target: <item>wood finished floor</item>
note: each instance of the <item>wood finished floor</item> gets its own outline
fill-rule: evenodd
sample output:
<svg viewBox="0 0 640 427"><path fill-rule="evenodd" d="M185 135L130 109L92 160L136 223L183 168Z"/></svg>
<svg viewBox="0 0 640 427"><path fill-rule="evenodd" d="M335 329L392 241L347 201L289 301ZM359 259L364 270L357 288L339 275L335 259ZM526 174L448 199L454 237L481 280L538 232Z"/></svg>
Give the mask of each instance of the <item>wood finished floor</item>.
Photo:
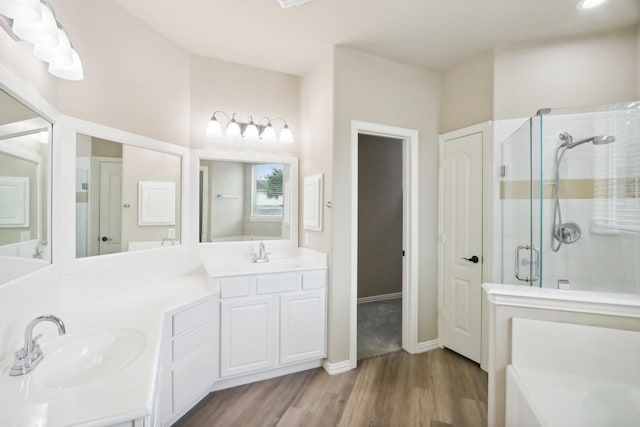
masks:
<svg viewBox="0 0 640 427"><path fill-rule="evenodd" d="M342 374L331 376L320 368L212 393L175 424L180 427L225 426L243 427L264 426L300 426L311 427L342 426L373 426L486 427L487 375L475 363L444 348L416 355L410 355L402 351L360 361L357 369Z"/></svg>

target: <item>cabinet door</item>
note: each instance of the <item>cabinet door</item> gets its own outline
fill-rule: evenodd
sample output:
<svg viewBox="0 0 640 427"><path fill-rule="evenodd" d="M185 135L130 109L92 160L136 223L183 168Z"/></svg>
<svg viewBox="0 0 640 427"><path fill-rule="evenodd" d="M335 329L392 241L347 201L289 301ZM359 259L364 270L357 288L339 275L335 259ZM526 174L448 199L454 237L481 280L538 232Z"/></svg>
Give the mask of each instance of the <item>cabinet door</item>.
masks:
<svg viewBox="0 0 640 427"><path fill-rule="evenodd" d="M242 298L221 301L221 377L225 377L265 369L274 366L275 359L276 323L276 315L274 297L270 296Z"/></svg>
<svg viewBox="0 0 640 427"><path fill-rule="evenodd" d="M315 290L281 296L280 335L280 363L283 364L318 359L325 357L325 328L326 320L325 289Z"/></svg>

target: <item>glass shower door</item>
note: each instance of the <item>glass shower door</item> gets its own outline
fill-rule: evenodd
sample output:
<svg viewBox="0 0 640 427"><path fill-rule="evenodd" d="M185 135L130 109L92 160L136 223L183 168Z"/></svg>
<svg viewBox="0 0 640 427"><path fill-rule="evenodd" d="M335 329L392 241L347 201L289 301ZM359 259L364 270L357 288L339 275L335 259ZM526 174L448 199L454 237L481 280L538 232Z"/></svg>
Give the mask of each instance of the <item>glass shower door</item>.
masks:
<svg viewBox="0 0 640 427"><path fill-rule="evenodd" d="M540 172L539 149L540 121L538 117L533 117L527 121L502 143L501 150L502 162L499 175L499 209L497 215L500 220L501 249L502 283L540 286L539 230L541 229L539 210L541 205L540 192Z"/></svg>

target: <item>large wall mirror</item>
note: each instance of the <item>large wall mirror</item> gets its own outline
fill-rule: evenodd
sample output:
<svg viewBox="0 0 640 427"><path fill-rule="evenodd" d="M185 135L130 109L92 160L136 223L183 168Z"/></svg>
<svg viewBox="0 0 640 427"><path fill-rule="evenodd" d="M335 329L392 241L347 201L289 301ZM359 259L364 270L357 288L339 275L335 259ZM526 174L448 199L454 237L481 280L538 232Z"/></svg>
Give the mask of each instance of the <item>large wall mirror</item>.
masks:
<svg viewBox="0 0 640 427"><path fill-rule="evenodd" d="M0 90L0 284L50 264L51 254L49 242L49 206L51 134L52 124L4 91Z"/></svg>
<svg viewBox="0 0 640 427"><path fill-rule="evenodd" d="M200 168L199 217L200 242L230 242L260 240L286 240L294 238L297 214L297 206L291 209L296 199L297 171L296 163L290 159L274 159L254 161L247 161L231 159L201 159L199 163Z"/></svg>
<svg viewBox="0 0 640 427"><path fill-rule="evenodd" d="M179 245L181 241L181 192L182 158L176 155L78 133L76 137L76 258Z"/></svg>

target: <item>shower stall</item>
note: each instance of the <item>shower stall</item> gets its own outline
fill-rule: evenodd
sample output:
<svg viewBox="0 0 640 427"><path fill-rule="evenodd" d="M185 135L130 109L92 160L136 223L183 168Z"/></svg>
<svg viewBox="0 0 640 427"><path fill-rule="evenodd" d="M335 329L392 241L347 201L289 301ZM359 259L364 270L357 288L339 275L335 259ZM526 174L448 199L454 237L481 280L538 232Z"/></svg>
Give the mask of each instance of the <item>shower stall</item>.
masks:
<svg viewBox="0 0 640 427"><path fill-rule="evenodd" d="M543 109L529 119L500 145L496 158L500 166L493 185L497 196L494 206L494 241L496 261L494 272L503 283L565 289L640 294L640 102L579 110L559 109Z"/></svg>

